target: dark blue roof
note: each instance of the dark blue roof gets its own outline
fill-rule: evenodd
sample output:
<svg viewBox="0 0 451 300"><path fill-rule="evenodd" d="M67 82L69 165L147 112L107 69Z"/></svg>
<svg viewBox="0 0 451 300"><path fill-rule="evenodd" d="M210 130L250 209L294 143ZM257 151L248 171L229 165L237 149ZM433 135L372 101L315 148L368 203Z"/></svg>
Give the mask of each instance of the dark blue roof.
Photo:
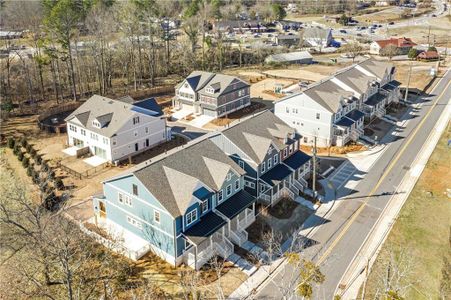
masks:
<svg viewBox="0 0 451 300"><path fill-rule="evenodd" d="M359 110L355 109L353 110L346 115L346 117L355 121L357 121L364 117L365 114Z"/></svg>
<svg viewBox="0 0 451 300"><path fill-rule="evenodd" d="M338 122L334 123L339 126L346 127L351 127L355 122L355 121L345 117L341 118Z"/></svg>
<svg viewBox="0 0 451 300"><path fill-rule="evenodd" d="M199 83L201 77L200 75L196 75L198 76L188 77L186 80L187 82L191 87L194 91L196 91L198 83Z"/></svg>
<svg viewBox="0 0 451 300"><path fill-rule="evenodd" d="M162 112L161 108L156 101L155 98L151 98L136 102L133 105L141 108L153 111L157 113L157 116L159 116L163 115L163 110Z"/></svg>
<svg viewBox="0 0 451 300"><path fill-rule="evenodd" d="M286 165L282 164L278 164L278 165L267 172L260 177L260 179L272 186L276 185L289 176L292 172Z"/></svg>
<svg viewBox="0 0 451 300"><path fill-rule="evenodd" d="M297 151L297 152L293 154L282 162L287 165L291 168L295 170L299 169L302 166L311 159L311 156L310 156L305 153L301 151Z"/></svg>
<svg viewBox="0 0 451 300"><path fill-rule="evenodd" d="M194 225L184 232L184 234L193 244L199 245L203 241L214 233L224 225L226 221L215 213L213 212L209 212L204 216Z"/></svg>
<svg viewBox="0 0 451 300"><path fill-rule="evenodd" d="M193 194L195 197L201 200L207 199L209 195L213 194L214 193L209 191L204 187L200 187L202 188L197 189Z"/></svg>
<svg viewBox="0 0 451 300"><path fill-rule="evenodd" d="M217 210L225 216L230 219L234 218L237 215L245 209L249 207L251 204L255 202L256 198L247 192L242 190L237 193L228 199L223 203L216 207Z"/></svg>
<svg viewBox="0 0 451 300"><path fill-rule="evenodd" d="M365 101L365 104L369 106L375 106L379 103L385 99L385 96L380 93L377 93L375 94L369 98L367 99L369 100Z"/></svg>

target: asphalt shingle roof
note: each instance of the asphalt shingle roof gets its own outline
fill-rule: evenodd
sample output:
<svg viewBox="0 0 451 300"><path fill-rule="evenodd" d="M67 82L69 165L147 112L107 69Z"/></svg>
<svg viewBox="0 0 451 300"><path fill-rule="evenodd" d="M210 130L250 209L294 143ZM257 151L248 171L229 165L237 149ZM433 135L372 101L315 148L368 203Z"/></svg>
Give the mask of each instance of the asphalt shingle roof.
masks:
<svg viewBox="0 0 451 300"><path fill-rule="evenodd" d="M151 164L132 172L152 194L166 209L172 216L176 217L183 215L191 202L196 187L201 182L213 190L219 190L229 171L233 170L236 174L243 175L245 173L236 163L225 154L212 142L208 138L201 141L181 150L167 156Z"/></svg>
<svg viewBox="0 0 451 300"><path fill-rule="evenodd" d="M255 202L256 198L247 192L243 190L241 190L228 199L228 200L216 207L218 211L229 219L231 219L243 211L253 203Z"/></svg>
<svg viewBox="0 0 451 300"><path fill-rule="evenodd" d="M226 221L215 213L213 212L209 212L204 216L194 225L184 232L184 234L190 241L196 245L200 244L206 239L219 229L226 224Z"/></svg>
<svg viewBox="0 0 451 300"><path fill-rule="evenodd" d="M156 101L152 98L134 103L129 103L129 98L121 98L121 100L115 100L97 95L94 95L68 116L65 121L70 121L75 118L87 129L91 131L107 137L111 137L115 135L119 129L136 114L135 107L137 103L139 107L146 108L147 104ZM102 126L99 128L92 125L92 121L96 120L100 122ZM158 111L151 114L156 116L160 113ZM157 108L153 105L152 105L155 109Z"/></svg>
<svg viewBox="0 0 451 300"><path fill-rule="evenodd" d="M323 107L331 112L336 113L341 106L341 102L346 98L351 98L353 94L349 91L343 89L330 80L326 80L305 90L304 93Z"/></svg>
<svg viewBox="0 0 451 300"><path fill-rule="evenodd" d="M297 151L297 152L293 154L282 162L294 170L296 170L298 169L312 158L311 157L305 153L301 151Z"/></svg>
<svg viewBox="0 0 451 300"><path fill-rule="evenodd" d="M285 146L283 138L296 133L294 132L296 131L287 125L270 111L265 111L265 112L241 122L234 126L223 131L222 134L239 148L254 161L258 163L262 162L266 155L268 148L271 143L281 151Z"/></svg>

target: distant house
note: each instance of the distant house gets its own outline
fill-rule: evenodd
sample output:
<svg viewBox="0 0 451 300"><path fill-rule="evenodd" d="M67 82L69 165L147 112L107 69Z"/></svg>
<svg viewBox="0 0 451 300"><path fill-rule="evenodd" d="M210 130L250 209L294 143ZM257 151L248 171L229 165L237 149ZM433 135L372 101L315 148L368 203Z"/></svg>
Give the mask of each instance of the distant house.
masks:
<svg viewBox="0 0 451 300"><path fill-rule="evenodd" d="M250 105L250 85L244 81L236 77L220 74L201 71L194 71L188 77L175 87L175 96L173 100L173 106L178 110L182 109L191 111L195 114L209 116L217 118L238 110Z"/></svg>
<svg viewBox="0 0 451 300"><path fill-rule="evenodd" d="M113 178L103 181L103 194L93 197L94 212L96 223L120 240L124 249L124 253L134 260L138 259L150 251L174 266L182 264L198 270L213 256L218 255L225 259L234 253L234 244L241 246L247 241L248 236L245 229L255 221L255 204L256 198L244 190L244 179L245 171L208 138L194 142L168 155L156 158Z"/></svg>
<svg viewBox="0 0 451 300"><path fill-rule="evenodd" d="M409 50L413 47L417 45L417 44L413 42L410 38L400 37L402 38L393 38L382 40L375 41L371 43L370 48L370 54L378 55L382 55L383 54L383 50L390 45L392 45L396 47L399 55L406 54L407 54Z"/></svg>
<svg viewBox="0 0 451 300"><path fill-rule="evenodd" d="M418 60L435 60L439 59L440 56L438 52L436 51L423 51L425 52L421 52L417 57Z"/></svg>
<svg viewBox="0 0 451 300"><path fill-rule="evenodd" d="M297 51L299 52L294 52L275 54L269 56L265 58L265 63L282 63L303 64L308 64L312 63L313 59L313 56L307 51Z"/></svg>
<svg viewBox="0 0 451 300"><path fill-rule="evenodd" d="M135 155L170 139L170 134L166 126L166 122L160 107L153 98L134 102L131 97L126 97L115 100L104 97L98 95L94 95L65 119L67 123L68 145L80 148L87 148L91 154L95 155L108 161L113 162Z"/></svg>
<svg viewBox="0 0 451 300"><path fill-rule="evenodd" d="M279 34L273 38L274 42L279 46L283 46L287 47L294 46L299 46L300 41L300 37L299 35L289 34Z"/></svg>
<svg viewBox="0 0 451 300"><path fill-rule="evenodd" d="M313 27L309 28L305 28L302 35L304 42L306 46L315 47L319 47L324 48L329 46L332 41L332 30L328 28L328 29Z"/></svg>
<svg viewBox="0 0 451 300"><path fill-rule="evenodd" d="M11 39L18 39L23 38L24 34L22 31L0 31L0 40Z"/></svg>
<svg viewBox="0 0 451 300"><path fill-rule="evenodd" d="M232 20L228 21L219 21L215 23L214 23L213 27L214 29L219 31L228 32L243 33L247 31L250 31L254 33L265 32L267 29L267 27L263 25L260 21L242 20Z"/></svg>
<svg viewBox="0 0 451 300"><path fill-rule="evenodd" d="M285 31L292 30L296 31L300 29L302 24L301 22L280 20L282 21L280 21L276 22L276 29L278 29L280 31Z"/></svg>

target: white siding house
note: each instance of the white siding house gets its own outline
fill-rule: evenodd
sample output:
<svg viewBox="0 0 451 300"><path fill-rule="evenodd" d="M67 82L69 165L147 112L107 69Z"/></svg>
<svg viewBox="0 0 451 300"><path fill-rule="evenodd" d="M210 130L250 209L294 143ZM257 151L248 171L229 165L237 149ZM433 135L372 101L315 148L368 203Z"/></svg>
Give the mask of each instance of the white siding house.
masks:
<svg viewBox="0 0 451 300"><path fill-rule="evenodd" d="M166 122L162 115L162 111L154 99L149 99L135 102L130 98L115 100L100 96L94 95L70 115L66 118L68 139L68 145L80 148L87 148L92 155L98 156L108 161L113 162L132 156L143 151L151 148L169 139L170 135L166 127Z"/></svg>
<svg viewBox="0 0 451 300"><path fill-rule="evenodd" d="M315 136L317 140L317 146L326 147L333 145L341 146L351 141L357 141L364 133L364 119L370 120L376 117L382 118L386 114L385 107L393 102L399 101L399 82L393 80L395 70L393 65L389 63L367 60L336 73L332 76L310 86L302 92L282 99L275 104L275 114L302 135L301 143L312 145Z"/></svg>

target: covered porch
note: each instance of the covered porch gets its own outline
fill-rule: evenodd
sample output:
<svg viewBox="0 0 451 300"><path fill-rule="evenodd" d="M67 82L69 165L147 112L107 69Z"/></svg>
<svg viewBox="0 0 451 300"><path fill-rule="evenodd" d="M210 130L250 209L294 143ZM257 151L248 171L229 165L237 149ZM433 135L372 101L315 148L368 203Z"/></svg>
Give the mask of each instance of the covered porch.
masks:
<svg viewBox="0 0 451 300"><path fill-rule="evenodd" d="M393 80L382 87L381 92L382 93L386 95L387 99L387 104L400 102L399 101L400 97L401 97L400 92L400 88L401 84L399 81Z"/></svg>
<svg viewBox="0 0 451 300"><path fill-rule="evenodd" d="M216 212L227 220L226 235L232 241L239 246L242 246L248 239L248 234L245 229L255 221L255 204L256 198L244 190L241 190L216 208Z"/></svg>
<svg viewBox="0 0 451 300"><path fill-rule="evenodd" d="M299 181L294 180L294 172L289 167L284 164L279 164L266 173L260 177L260 185L264 184L267 188L264 192L260 194L259 198L265 202L269 204L274 205L282 198L287 196L293 199L299 195L300 189L293 184L296 182L300 185Z"/></svg>
<svg viewBox="0 0 451 300"><path fill-rule="evenodd" d="M217 214L213 212L211 212L204 216L201 221L191 227L183 233L185 240L187 249L184 254L184 261L186 265L195 269L198 270L210 259L216 255L226 258L232 254L234 250L233 244L227 239L225 226L227 222Z"/></svg>
<svg viewBox="0 0 451 300"><path fill-rule="evenodd" d="M364 102L363 107L363 111L368 118L371 119L376 116L380 118L382 118L386 113L385 108L387 96L379 92L377 92L377 93L368 98L367 101Z"/></svg>

